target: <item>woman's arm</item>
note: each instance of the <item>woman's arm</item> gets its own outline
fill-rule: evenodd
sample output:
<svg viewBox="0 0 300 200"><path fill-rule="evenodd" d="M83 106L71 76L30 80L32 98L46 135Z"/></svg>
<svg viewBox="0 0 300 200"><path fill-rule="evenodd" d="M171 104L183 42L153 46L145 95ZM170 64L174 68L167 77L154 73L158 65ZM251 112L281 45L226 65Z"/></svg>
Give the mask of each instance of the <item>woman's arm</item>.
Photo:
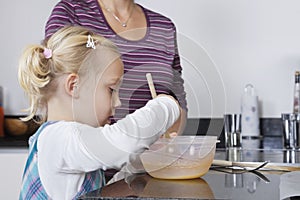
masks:
<svg viewBox="0 0 300 200"><path fill-rule="evenodd" d="M184 81L182 77L182 70L178 48L177 39L177 35L176 28L174 24L172 24L173 28L174 40L174 51L175 53L172 67L173 69L173 73L174 77L172 86L172 90L182 109L181 116L166 132L170 134L175 133L180 136L183 132L185 128L187 117L187 110L188 112L186 97L186 93L184 87Z"/></svg>

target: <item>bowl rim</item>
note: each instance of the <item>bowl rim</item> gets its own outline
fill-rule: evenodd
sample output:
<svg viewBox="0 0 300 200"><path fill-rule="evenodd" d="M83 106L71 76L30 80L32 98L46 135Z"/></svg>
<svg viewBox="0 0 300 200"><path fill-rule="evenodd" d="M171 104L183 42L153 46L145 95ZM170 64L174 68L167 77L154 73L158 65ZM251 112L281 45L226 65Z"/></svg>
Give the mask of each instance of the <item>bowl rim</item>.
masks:
<svg viewBox="0 0 300 200"><path fill-rule="evenodd" d="M212 143L217 143L217 136L208 136L204 135L206 136L177 136L169 138L160 138L155 142L152 144L167 143L174 143L179 144L190 143L194 144L203 143L203 142L211 144Z"/></svg>
<svg viewBox="0 0 300 200"><path fill-rule="evenodd" d="M157 141L151 145L148 149L147 149L141 154L154 153L158 155L170 155L174 156L174 154L173 153L165 152L169 147L173 148L173 145L185 145L184 150L189 150L187 149L192 146L197 149L194 150L199 150L200 148L204 148L206 153L206 154L203 155L205 156L215 148L216 148L217 138L217 136L197 136L196 138L198 139L194 139L195 137L193 136L184 136L180 138L180 141L175 141L174 139L170 138L162 138ZM199 147L195 147L195 145L199 145ZM189 147L185 147L188 145Z"/></svg>

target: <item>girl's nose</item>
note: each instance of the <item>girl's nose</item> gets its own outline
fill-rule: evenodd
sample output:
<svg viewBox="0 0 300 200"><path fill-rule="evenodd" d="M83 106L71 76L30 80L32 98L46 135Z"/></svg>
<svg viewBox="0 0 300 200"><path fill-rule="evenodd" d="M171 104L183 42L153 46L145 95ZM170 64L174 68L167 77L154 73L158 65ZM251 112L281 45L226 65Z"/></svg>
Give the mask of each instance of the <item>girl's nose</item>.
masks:
<svg viewBox="0 0 300 200"><path fill-rule="evenodd" d="M111 108L112 112L112 116L115 115L115 109L121 106L121 102L118 95L116 96L118 97L113 98L112 103L112 110Z"/></svg>
<svg viewBox="0 0 300 200"><path fill-rule="evenodd" d="M118 94L117 93L114 97L113 104L113 108L117 108L121 106L121 102Z"/></svg>
<svg viewBox="0 0 300 200"><path fill-rule="evenodd" d="M115 108L120 107L121 106L121 102L119 98L119 96L116 101Z"/></svg>

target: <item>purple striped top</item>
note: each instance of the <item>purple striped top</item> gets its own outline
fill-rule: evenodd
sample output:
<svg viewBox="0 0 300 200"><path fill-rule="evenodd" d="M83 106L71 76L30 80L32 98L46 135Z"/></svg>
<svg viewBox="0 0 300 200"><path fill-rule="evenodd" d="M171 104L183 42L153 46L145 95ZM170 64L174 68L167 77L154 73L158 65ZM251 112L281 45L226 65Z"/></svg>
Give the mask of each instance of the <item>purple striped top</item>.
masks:
<svg viewBox="0 0 300 200"><path fill-rule="evenodd" d="M186 95L184 90L180 60L177 47L176 30L175 26L171 20L160 14L140 6L144 12L147 22L147 30L146 34L142 39L134 41L125 39L116 34L107 22L99 5L97 0L61 0L54 8L47 22L45 30L45 36L48 37L60 28L67 24L80 25L88 28L92 31L101 35L113 41L118 47L121 53L124 66L124 73L123 82L120 89L120 98L122 106L116 110L115 120L122 118L126 115L145 105L151 97L145 74L149 72L152 73L153 81L158 94L171 94L177 98L182 108L187 110Z"/></svg>

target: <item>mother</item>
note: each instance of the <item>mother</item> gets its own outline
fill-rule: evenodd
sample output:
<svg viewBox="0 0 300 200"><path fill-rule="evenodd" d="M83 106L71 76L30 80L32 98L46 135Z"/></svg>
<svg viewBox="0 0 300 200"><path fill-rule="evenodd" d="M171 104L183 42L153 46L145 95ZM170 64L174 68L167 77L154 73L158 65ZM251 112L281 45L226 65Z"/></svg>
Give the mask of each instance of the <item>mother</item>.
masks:
<svg viewBox="0 0 300 200"><path fill-rule="evenodd" d="M122 118L126 115L145 105L151 97L145 74L149 72L152 73L154 84L158 93L171 94L177 98L184 111L181 118L167 131L181 133L185 124L187 107L186 100L186 94L184 90L180 60L177 47L176 30L175 26L170 19L160 14L147 9L131 0L61 0L54 8L47 22L45 30L46 39L63 26L68 24L84 26L99 34L113 41L118 47L121 53L124 64L124 72L123 83L120 89L120 98L122 105L116 112L113 118L116 121Z"/></svg>

